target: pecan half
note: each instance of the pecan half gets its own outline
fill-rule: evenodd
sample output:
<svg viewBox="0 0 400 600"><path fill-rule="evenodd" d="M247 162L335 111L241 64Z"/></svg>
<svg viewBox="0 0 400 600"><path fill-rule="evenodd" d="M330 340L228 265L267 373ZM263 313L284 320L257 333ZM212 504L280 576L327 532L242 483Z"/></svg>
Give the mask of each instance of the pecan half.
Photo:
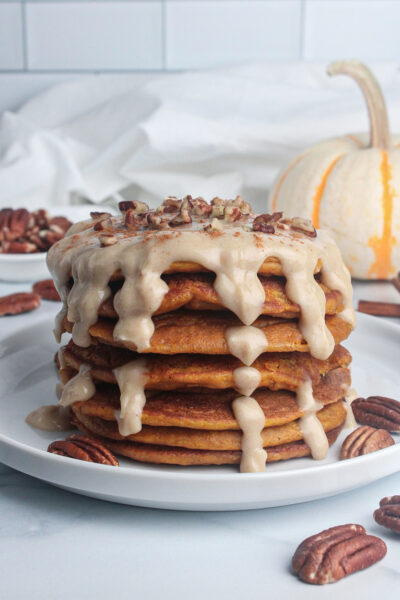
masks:
<svg viewBox="0 0 400 600"><path fill-rule="evenodd" d="M376 563L385 556L387 549L385 544L380 538L368 535L362 525L352 524L347 524L330 528L308 538L299 545L292 559L292 568L299 578L308 583L321 585L335 582L350 574L364 569Z"/></svg>
<svg viewBox="0 0 400 600"><path fill-rule="evenodd" d="M15 293L10 295L4 296L0 298L0 316L9 315L13 315L31 311L34 310L40 306L40 296L35 293L21 292L23 293Z"/></svg>
<svg viewBox="0 0 400 600"><path fill-rule="evenodd" d="M360 426L347 436L347 437L344 441L341 450L340 459L343 460L371 453L384 448L394 445L394 441L391 435L384 429L377 429L367 426Z"/></svg>
<svg viewBox="0 0 400 600"><path fill-rule="evenodd" d="M47 451L59 455L86 461L112 466L119 466L119 462L111 451L106 448L102 443L95 439L80 435L72 434L64 440L61 440L53 442L49 445Z"/></svg>
<svg viewBox="0 0 400 600"><path fill-rule="evenodd" d="M0 229L2 229L6 227L9 228L11 221L12 215L14 211L10 208L3 208L0 212Z"/></svg>
<svg viewBox="0 0 400 600"><path fill-rule="evenodd" d="M400 495L396 495L392 496L386 497L380 500L380 508L374 511L373 516L376 522L381 525L388 528L397 533L400 533Z"/></svg>
<svg viewBox="0 0 400 600"><path fill-rule="evenodd" d="M394 432L400 431L400 402L396 400L385 397L377 396L372 396L367 398L358 398L352 402L352 407L354 415L357 421L362 424Z"/></svg>
<svg viewBox="0 0 400 600"><path fill-rule="evenodd" d="M50 217L49 224L50 228L55 225L59 227L64 233L71 227L72 223L70 220L63 216L56 216L51 218Z"/></svg>
<svg viewBox="0 0 400 600"><path fill-rule="evenodd" d="M30 213L26 209L22 208L14 211L11 217L10 226L10 230L17 236L15 237L20 237L24 234L28 227L30 219Z"/></svg>
<svg viewBox="0 0 400 600"><path fill-rule="evenodd" d="M1 248L2 253L9 254L22 254L33 253L38 251L38 247L33 243L29 241L3 241Z"/></svg>
<svg viewBox="0 0 400 600"><path fill-rule="evenodd" d="M39 295L43 299L51 301L60 301L60 297L55 287L54 283L52 279L43 280L36 282L33 286L33 292Z"/></svg>
<svg viewBox="0 0 400 600"><path fill-rule="evenodd" d="M400 303L379 302L362 300L359 300L358 306L357 310L362 313L376 316L395 317L400 317Z"/></svg>

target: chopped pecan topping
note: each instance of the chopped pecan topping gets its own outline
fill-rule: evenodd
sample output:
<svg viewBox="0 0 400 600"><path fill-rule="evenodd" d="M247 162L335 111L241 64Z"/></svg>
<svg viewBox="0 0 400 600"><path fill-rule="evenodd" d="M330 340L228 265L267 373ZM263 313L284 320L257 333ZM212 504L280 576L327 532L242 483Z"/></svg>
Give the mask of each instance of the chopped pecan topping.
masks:
<svg viewBox="0 0 400 600"><path fill-rule="evenodd" d="M134 205L133 201L129 201L128 200L124 201L120 201L118 204L119 209L121 213L123 213L131 209L133 210L134 209Z"/></svg>
<svg viewBox="0 0 400 600"><path fill-rule="evenodd" d="M103 247L111 246L117 243L117 237L116 237L111 233L102 233L99 237L100 245Z"/></svg>
<svg viewBox="0 0 400 600"><path fill-rule="evenodd" d="M196 198L191 200L191 201L193 208L193 214L197 216L204 216L206 217L210 215L212 211L212 206L206 202L203 198L199 197Z"/></svg>
<svg viewBox="0 0 400 600"><path fill-rule="evenodd" d="M280 220L282 216L282 212L277 212L270 214L262 214L256 217L253 222L253 231L259 231L264 233L271 234L275 233L275 224Z"/></svg>
<svg viewBox="0 0 400 600"><path fill-rule="evenodd" d="M53 442L48 447L48 452L59 455L86 461L112 466L119 466L118 461L112 452L105 447L102 443L95 439L87 437L82 435L72 434L67 439Z"/></svg>
<svg viewBox="0 0 400 600"><path fill-rule="evenodd" d="M391 435L384 429L377 429L367 426L361 426L348 435L344 441L341 450L340 459L343 460L356 457L374 452L381 449L394 445L394 441Z"/></svg>
<svg viewBox="0 0 400 600"><path fill-rule="evenodd" d="M124 223L126 228L131 230L135 230L139 227L143 225L143 217L139 215L136 214L133 209L128 209L125 213Z"/></svg>
<svg viewBox="0 0 400 600"><path fill-rule="evenodd" d="M52 279L46 279L35 283L33 286L33 292L39 295L43 299L51 301L60 301L60 297L55 287L54 283Z"/></svg>
<svg viewBox="0 0 400 600"><path fill-rule="evenodd" d="M304 582L319 585L336 582L346 576L371 566L383 558L387 551L386 545L380 538L368 535L363 527L357 524L348 524L330 528L308 538L299 545L292 559L292 567L294 571Z"/></svg>
<svg viewBox="0 0 400 600"><path fill-rule="evenodd" d="M148 205L142 202L138 201L121 201L118 205L121 212L124 213L131 210L138 215L145 215L149 210Z"/></svg>
<svg viewBox="0 0 400 600"><path fill-rule="evenodd" d="M223 225L222 221L216 218L213 218L210 223L204 226L203 229L206 231L222 231L224 226Z"/></svg>
<svg viewBox="0 0 400 600"><path fill-rule="evenodd" d="M178 211L180 208L182 201L173 196L169 196L164 200L162 204L158 207L157 212L164 214L165 213L172 213Z"/></svg>
<svg viewBox="0 0 400 600"><path fill-rule="evenodd" d="M92 220L96 221L101 219L109 218L112 216L111 213L107 212L91 211L90 214Z"/></svg>
<svg viewBox="0 0 400 600"><path fill-rule="evenodd" d="M106 217L98 220L97 219L93 227L94 232L95 231L112 231L113 227L113 225L112 221L110 217Z"/></svg>
<svg viewBox="0 0 400 600"><path fill-rule="evenodd" d="M362 424L377 428L384 429L388 431L396 432L400 431L400 402L396 400L385 397L377 396L372 396L365 399L358 398L352 402L352 407L354 415L357 421Z"/></svg>
<svg viewBox="0 0 400 600"><path fill-rule="evenodd" d="M293 217L290 221L290 226L292 230L297 231L310 237L315 238L317 235L316 231L310 220L297 217Z"/></svg>
<svg viewBox="0 0 400 600"><path fill-rule="evenodd" d="M378 524L390 529L396 533L400 533L400 495L396 495L392 496L386 497L380 500L380 508L374 511L373 515L375 520Z"/></svg>
<svg viewBox="0 0 400 600"><path fill-rule="evenodd" d="M146 217L147 223L150 228L155 229L166 229L168 226L168 221L164 219L158 214L154 212L149 212Z"/></svg>
<svg viewBox="0 0 400 600"><path fill-rule="evenodd" d="M31 311L34 310L40 306L40 296L36 293L21 292L1 297L0 300L0 316L9 315L13 315Z"/></svg>
<svg viewBox="0 0 400 600"><path fill-rule="evenodd" d="M236 206L229 205L224 208L224 219L229 222L234 222L238 220L242 217L242 214L240 208Z"/></svg>
<svg viewBox="0 0 400 600"><path fill-rule="evenodd" d="M186 196L182 201L179 212L173 219L169 221L169 225L173 227L191 223L192 221L191 213L192 209L191 196Z"/></svg>

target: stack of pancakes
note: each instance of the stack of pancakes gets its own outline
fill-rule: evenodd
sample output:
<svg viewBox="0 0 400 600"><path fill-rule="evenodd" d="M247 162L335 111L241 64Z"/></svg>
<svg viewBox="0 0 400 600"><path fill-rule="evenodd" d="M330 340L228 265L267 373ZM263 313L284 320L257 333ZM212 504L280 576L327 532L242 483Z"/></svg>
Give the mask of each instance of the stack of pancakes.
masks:
<svg viewBox="0 0 400 600"><path fill-rule="evenodd" d="M67 385L84 368L89 372L95 388L81 399L75 396L71 405L75 424L83 432L100 439L103 444L116 453L141 462L183 465L216 465L241 463L242 432L234 415L232 403L240 394L235 390L234 371L243 365L240 360L231 354L226 339L226 329L243 325L238 317L225 307L214 287L215 275L200 264L188 261L175 261L161 274L168 290L153 315L154 331L148 347L140 352L130 340L114 339L114 328L118 320L114 299L126 279L120 268L115 268L108 283L109 295L99 304L96 322L89 326L90 344L79 345L71 339L62 349L56 360L62 382ZM325 296L325 323L334 340L334 351L324 360L313 357L299 326L300 306L289 299L285 290L286 280L279 260L267 256L257 273L266 297L261 314L252 325L263 332L267 342L265 350L251 366L260 372L260 383L252 395L264 412L265 424L261 432L262 445L267 452L267 461L275 461L310 455L310 448L304 441L299 420L303 415L295 394L304 381L311 381L314 399L320 406L317 415L330 445L334 442L345 422L346 410L343 399L350 382L350 353L340 344L351 333L352 325L338 314L344 310L342 293L321 283L321 260L315 266L315 280ZM145 381L145 402L141 416L142 430L132 434L121 433L117 420L121 410L120 393L115 370L138 360L144 361ZM61 331L72 332L73 323L68 311L68 299L71 288L77 285L78 269L71 268L65 289L59 289L67 306L62 316ZM301 234L296 234L301 244Z"/></svg>

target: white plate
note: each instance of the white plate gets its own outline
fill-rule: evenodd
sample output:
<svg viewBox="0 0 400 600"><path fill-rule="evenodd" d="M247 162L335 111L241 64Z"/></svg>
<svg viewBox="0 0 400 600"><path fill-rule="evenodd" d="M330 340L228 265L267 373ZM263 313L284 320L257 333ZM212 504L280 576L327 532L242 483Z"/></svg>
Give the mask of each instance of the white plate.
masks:
<svg viewBox="0 0 400 600"><path fill-rule="evenodd" d="M50 441L64 436L32 429L24 421L26 415L39 405L55 403L56 374L53 361L56 345L51 336L52 322L48 317L30 327L16 329L14 334L1 341L2 358L0 362L0 460L11 467L74 492L107 500L148 507L190 510L230 510L260 508L291 504L329 496L366 484L399 470L400 460L400 439L396 435L396 445L369 455L342 462L338 461L340 441L348 432L343 432L339 441L330 450L328 457L320 463L306 457L268 465L264 474L239 474L236 467L163 467L143 465L122 459L120 468L87 463L46 453L46 449ZM353 355L353 383L361 396L377 394L400 398L398 371L400 327L363 315L358 315L358 327L347 344Z"/></svg>
<svg viewBox="0 0 400 600"><path fill-rule="evenodd" d="M34 281L42 279L49 278L50 276L46 263L46 252L30 254L0 254L0 281L17 282ZM55 206L48 209L51 215L61 215L65 216L74 222L88 218L91 210L95 210L96 206L90 205L78 206Z"/></svg>

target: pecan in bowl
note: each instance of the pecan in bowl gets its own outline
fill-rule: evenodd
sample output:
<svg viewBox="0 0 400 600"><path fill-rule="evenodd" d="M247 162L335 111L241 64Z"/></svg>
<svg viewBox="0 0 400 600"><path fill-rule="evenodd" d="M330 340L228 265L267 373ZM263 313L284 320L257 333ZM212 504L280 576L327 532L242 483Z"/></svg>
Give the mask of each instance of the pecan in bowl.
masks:
<svg viewBox="0 0 400 600"><path fill-rule="evenodd" d="M394 432L400 432L400 402L396 400L380 396L372 396L367 398L358 398L352 402L352 407L355 418L361 424Z"/></svg>
<svg viewBox="0 0 400 600"><path fill-rule="evenodd" d="M65 439L52 442L48 447L47 452L84 461L113 466L119 466L119 462L111 451L106 448L101 442L93 438L77 434L72 434Z"/></svg>
<svg viewBox="0 0 400 600"><path fill-rule="evenodd" d="M350 433L344 441L341 450L340 459L343 460L368 454L385 448L395 444L395 442L389 432L384 429L378 429L368 426L361 426Z"/></svg>
<svg viewBox="0 0 400 600"><path fill-rule="evenodd" d="M380 508L376 509L373 514L374 519L378 524L390 529L396 533L400 533L400 495L396 495L392 496L386 497L380 500Z"/></svg>
<svg viewBox="0 0 400 600"><path fill-rule="evenodd" d="M335 582L346 576L371 566L383 558L387 551L386 545L380 538L368 535L363 526L356 524L347 524L330 528L308 538L299 545L292 559L292 569L306 583L321 585Z"/></svg>
<svg viewBox="0 0 400 600"><path fill-rule="evenodd" d="M72 224L66 217L62 216L51 217L45 209L41 209L31 212L24 208L15 209L9 208L5 208L0 211L0 254L25 254L45 252L57 241L64 237L66 232Z"/></svg>

